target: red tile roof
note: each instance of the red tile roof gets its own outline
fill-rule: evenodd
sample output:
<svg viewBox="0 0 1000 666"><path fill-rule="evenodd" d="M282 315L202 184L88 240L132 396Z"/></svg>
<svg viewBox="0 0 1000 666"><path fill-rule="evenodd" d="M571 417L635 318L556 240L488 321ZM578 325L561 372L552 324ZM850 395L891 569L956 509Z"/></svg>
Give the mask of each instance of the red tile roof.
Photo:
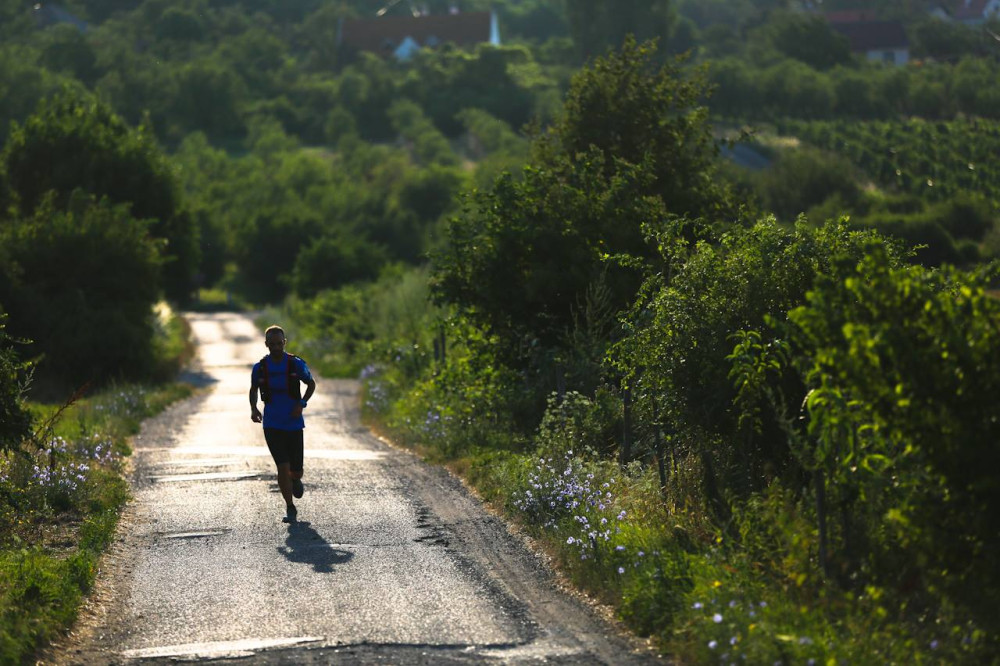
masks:
<svg viewBox="0 0 1000 666"><path fill-rule="evenodd" d="M875 10L846 10L845 11L829 12L824 15L828 22L833 23L855 23L859 22L872 21L877 18Z"/></svg>
<svg viewBox="0 0 1000 666"><path fill-rule="evenodd" d="M872 50L909 48L909 42L902 24L898 21L869 21L856 23L835 23L830 26L848 38L853 52L867 52Z"/></svg>
<svg viewBox="0 0 1000 666"><path fill-rule="evenodd" d="M385 54L390 53L408 36L422 46L452 42L462 47L490 41L491 12L464 12L466 13L414 17L408 16L387 16L371 19L344 20L341 26L339 43L351 49Z"/></svg>
<svg viewBox="0 0 1000 666"><path fill-rule="evenodd" d="M959 0L954 7L953 12L954 18L962 20L982 18L988 2L988 0L970 0L967 2L964 0Z"/></svg>

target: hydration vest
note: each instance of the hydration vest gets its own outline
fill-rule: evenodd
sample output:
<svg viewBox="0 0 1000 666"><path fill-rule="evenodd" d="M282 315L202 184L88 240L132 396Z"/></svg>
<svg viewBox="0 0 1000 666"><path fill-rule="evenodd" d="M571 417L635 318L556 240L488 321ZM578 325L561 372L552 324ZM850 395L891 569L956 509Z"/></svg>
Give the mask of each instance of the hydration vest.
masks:
<svg viewBox="0 0 1000 666"><path fill-rule="evenodd" d="M285 353L286 371L286 386L290 397L295 400L301 400L301 381L297 372L294 361L301 360L299 357ZM271 389L269 381L269 373L267 361L270 355L266 355L261 359L260 364L262 375L262 380L260 390L262 399L265 404L269 403L271 398Z"/></svg>

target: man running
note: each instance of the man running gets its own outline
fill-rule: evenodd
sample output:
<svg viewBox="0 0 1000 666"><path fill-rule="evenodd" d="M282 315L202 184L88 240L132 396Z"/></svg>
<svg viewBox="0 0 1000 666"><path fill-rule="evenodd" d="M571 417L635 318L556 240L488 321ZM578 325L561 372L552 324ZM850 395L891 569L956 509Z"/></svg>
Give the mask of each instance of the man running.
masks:
<svg viewBox="0 0 1000 666"><path fill-rule="evenodd" d="M297 511L292 498L302 498L304 489L301 479L303 474L303 430L305 426L302 413L316 386L306 363L299 357L285 353L286 338L282 328L275 325L265 330L265 343L270 353L253 366L249 395L252 422L262 423L266 442L276 465L278 485L286 504L286 515L282 522L291 523L296 521ZM257 408L258 391L265 404L263 414ZM306 386L305 394L300 393L303 382Z"/></svg>

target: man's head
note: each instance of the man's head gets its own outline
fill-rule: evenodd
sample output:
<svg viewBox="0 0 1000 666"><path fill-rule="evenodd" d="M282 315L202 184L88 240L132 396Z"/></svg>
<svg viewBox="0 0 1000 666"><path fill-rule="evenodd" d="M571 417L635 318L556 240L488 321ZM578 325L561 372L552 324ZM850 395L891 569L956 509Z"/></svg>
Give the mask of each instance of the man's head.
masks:
<svg viewBox="0 0 1000 666"><path fill-rule="evenodd" d="M272 353L279 353L283 351L286 340L284 331L280 326L272 325L265 330L265 344Z"/></svg>

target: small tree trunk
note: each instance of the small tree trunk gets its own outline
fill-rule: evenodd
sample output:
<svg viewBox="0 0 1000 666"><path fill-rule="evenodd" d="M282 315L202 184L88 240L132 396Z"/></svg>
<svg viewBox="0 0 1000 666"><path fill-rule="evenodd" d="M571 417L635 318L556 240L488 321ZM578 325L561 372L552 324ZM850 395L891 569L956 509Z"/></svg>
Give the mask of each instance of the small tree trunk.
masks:
<svg viewBox="0 0 1000 666"><path fill-rule="evenodd" d="M620 465L623 466L631 460L631 407L632 399L630 387L623 390L623 432L622 443L620 451Z"/></svg>
<svg viewBox="0 0 1000 666"><path fill-rule="evenodd" d="M656 433L657 441L657 460L661 494L665 499L667 495L667 481L664 458L665 454L665 449L661 427L658 424Z"/></svg>
<svg viewBox="0 0 1000 666"><path fill-rule="evenodd" d="M666 492L667 480L665 466L665 442L663 434L663 429L659 419L659 413L658 404L654 399L653 404L653 416L655 424L655 446L660 485L661 495L666 499Z"/></svg>

